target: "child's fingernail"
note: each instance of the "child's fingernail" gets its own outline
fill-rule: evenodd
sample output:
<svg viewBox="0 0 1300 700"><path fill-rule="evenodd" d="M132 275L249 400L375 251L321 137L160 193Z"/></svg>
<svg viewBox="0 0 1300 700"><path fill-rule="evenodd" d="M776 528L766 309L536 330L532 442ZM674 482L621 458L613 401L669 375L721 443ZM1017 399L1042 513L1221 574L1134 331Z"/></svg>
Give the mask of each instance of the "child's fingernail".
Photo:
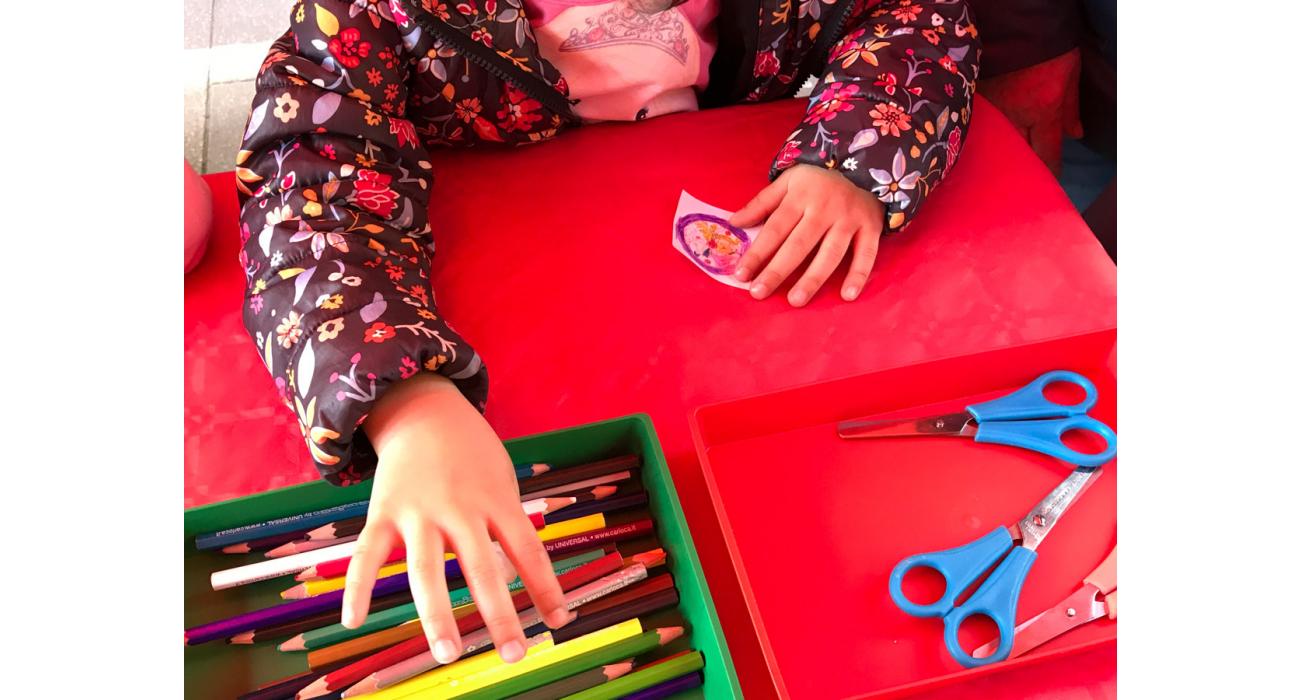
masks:
<svg viewBox="0 0 1300 700"><path fill-rule="evenodd" d="M860 293L860 289L856 287L849 287L844 290L844 299L847 301L852 301L856 299Z"/></svg>
<svg viewBox="0 0 1300 700"><path fill-rule="evenodd" d="M500 655L503 661L507 663L516 663L524 657L525 652L522 644L516 640L511 640L501 647L500 651Z"/></svg>
<svg viewBox="0 0 1300 700"><path fill-rule="evenodd" d="M343 626L350 629L356 627L357 625L355 612L352 609L348 608L343 611L342 619L341 621Z"/></svg>
<svg viewBox="0 0 1300 700"><path fill-rule="evenodd" d="M751 295L756 299L763 299L766 295L768 291L767 287L762 283L755 283L750 287Z"/></svg>
<svg viewBox="0 0 1300 700"><path fill-rule="evenodd" d="M748 281L751 274L751 272L749 268L745 266L740 266L737 270L735 274L736 279L743 282Z"/></svg>
<svg viewBox="0 0 1300 700"><path fill-rule="evenodd" d="M791 294L789 299L791 304L797 306L801 306L807 302L808 296L806 292L802 290L796 289Z"/></svg>
<svg viewBox="0 0 1300 700"><path fill-rule="evenodd" d="M450 640L444 639L439 639L435 644L433 648L434 656L437 661L442 664L448 664L453 662L457 659L457 654L455 646Z"/></svg>
<svg viewBox="0 0 1300 700"><path fill-rule="evenodd" d="M557 621L557 624L551 626L553 629L565 626L577 618L575 613L564 608L556 608L551 611L547 617L552 620Z"/></svg>

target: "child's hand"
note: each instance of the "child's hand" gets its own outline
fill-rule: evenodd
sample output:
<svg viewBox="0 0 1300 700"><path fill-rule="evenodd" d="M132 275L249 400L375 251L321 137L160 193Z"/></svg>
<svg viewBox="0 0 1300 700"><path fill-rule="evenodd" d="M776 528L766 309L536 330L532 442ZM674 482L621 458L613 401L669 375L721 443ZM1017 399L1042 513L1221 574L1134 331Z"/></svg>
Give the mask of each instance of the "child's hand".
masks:
<svg viewBox="0 0 1300 700"><path fill-rule="evenodd" d="M864 286L875 259L884 216L883 204L869 192L864 191L838 172L805 164L798 164L788 169L731 218L732 225L748 228L767 218L757 239L741 259L736 276L741 281L755 280L750 289L753 298L763 299L770 295L820 243L820 248L806 271L788 294L789 303L797 307L805 305L833 273L852 243L853 251L849 272L842 285L841 296L846 302L856 299Z"/></svg>
<svg viewBox="0 0 1300 700"><path fill-rule="evenodd" d="M491 540L496 539L514 564L548 627L559 627L572 619L547 553L521 507L518 486L508 454L488 423L447 378L424 372L389 388L369 416L363 428L380 456L366 524L348 570L343 605L343 624L353 629L365 620L376 575L393 545L405 543L411 589L431 649L439 663L450 663L463 651L451 609L444 569L444 552L454 551L497 651L510 664L525 656L524 636L506 584L515 577L510 564L498 556Z"/></svg>

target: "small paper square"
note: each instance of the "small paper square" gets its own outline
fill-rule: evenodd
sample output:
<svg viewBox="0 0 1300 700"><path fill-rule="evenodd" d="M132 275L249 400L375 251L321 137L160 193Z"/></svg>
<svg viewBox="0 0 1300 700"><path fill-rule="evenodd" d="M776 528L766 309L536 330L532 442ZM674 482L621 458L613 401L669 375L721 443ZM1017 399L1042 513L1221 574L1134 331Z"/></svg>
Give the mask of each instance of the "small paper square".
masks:
<svg viewBox="0 0 1300 700"><path fill-rule="evenodd" d="M753 228L738 228L727 223L733 213L705 203L682 190L674 219L672 235L673 246L699 268L715 280L736 288L749 289L751 283L738 281L734 275L741 258L756 238L759 229Z"/></svg>

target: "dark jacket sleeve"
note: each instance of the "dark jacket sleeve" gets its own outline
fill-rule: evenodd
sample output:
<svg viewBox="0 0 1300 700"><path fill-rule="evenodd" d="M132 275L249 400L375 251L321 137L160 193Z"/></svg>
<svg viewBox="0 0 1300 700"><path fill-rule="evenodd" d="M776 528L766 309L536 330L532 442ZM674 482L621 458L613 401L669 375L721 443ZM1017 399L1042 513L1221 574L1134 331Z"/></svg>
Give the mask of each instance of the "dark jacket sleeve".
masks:
<svg viewBox="0 0 1300 700"><path fill-rule="evenodd" d="M859 186L874 193L886 205L885 231L896 232L910 224L928 194L936 187L955 162L965 138L978 68L980 42L965 0L887 0L868 9L860 2L847 21L844 37L831 48L826 69L812 95L808 111L778 155L772 167L772 178L793 164L804 163L837 170Z"/></svg>
<svg viewBox="0 0 1300 700"><path fill-rule="evenodd" d="M436 308L429 278L431 245L426 206L432 181L429 157L405 114L409 68L403 33L385 2L357 12L355 4L338 0L306 0L292 9L290 30L274 44L261 69L236 171L241 201L242 261L248 280L242 317L285 402L296 412L305 441L321 474L335 484L348 484L372 475L377 457L359 426L387 386L425 370L450 377L477 406L486 400L487 377L479 357L447 323Z"/></svg>

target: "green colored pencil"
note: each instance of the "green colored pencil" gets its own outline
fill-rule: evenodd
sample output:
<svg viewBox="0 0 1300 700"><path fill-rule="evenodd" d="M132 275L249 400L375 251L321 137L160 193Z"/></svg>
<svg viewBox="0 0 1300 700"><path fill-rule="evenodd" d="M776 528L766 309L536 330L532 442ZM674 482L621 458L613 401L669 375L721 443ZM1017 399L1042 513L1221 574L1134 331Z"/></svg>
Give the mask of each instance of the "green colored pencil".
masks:
<svg viewBox="0 0 1300 700"><path fill-rule="evenodd" d="M616 679L630 672L635 664L629 659L618 663L597 667L514 696L511 700L556 700Z"/></svg>
<svg viewBox="0 0 1300 700"><path fill-rule="evenodd" d="M355 629L349 629L338 623L307 631L279 645L279 651L310 651L394 626L418 618L418 613L414 602L369 614L363 624Z"/></svg>
<svg viewBox="0 0 1300 700"><path fill-rule="evenodd" d="M482 700L509 697L596 667L612 663L642 654L671 642L685 633L683 627L665 627L651 630L630 638L566 659L553 663L458 696L462 700Z"/></svg>
<svg viewBox="0 0 1300 700"><path fill-rule="evenodd" d="M564 700L614 700L635 692L701 669L704 664L702 655L697 651L691 652L648 666L628 675L568 696Z"/></svg>

